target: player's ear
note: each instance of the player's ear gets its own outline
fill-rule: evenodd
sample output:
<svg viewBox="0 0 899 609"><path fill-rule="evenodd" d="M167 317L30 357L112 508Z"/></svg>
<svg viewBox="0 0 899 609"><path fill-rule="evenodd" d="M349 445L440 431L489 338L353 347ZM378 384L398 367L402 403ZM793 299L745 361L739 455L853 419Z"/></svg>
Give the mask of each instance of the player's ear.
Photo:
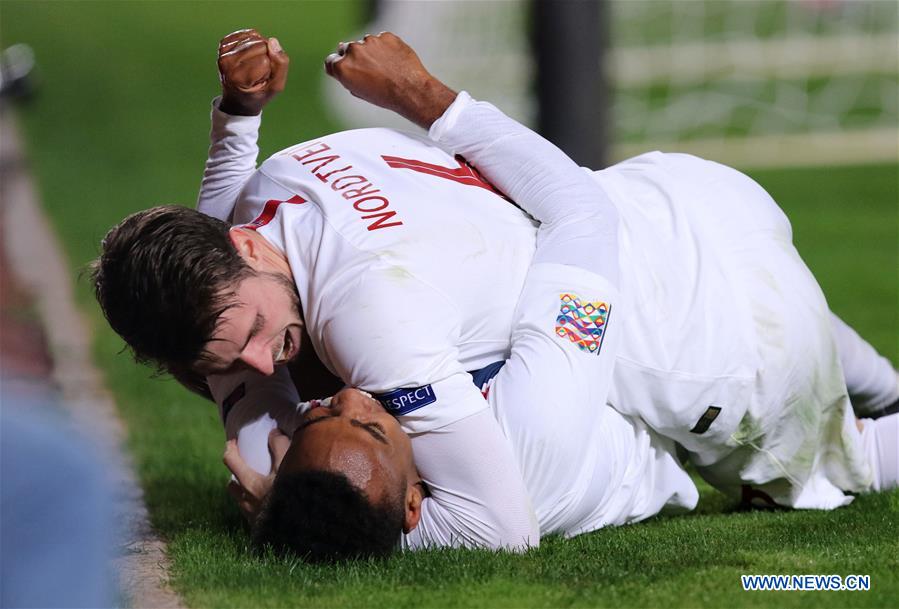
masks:
<svg viewBox="0 0 899 609"><path fill-rule="evenodd" d="M248 265L255 270L259 270L258 267L261 262L262 254L261 249L256 240L258 235L255 231L240 227L234 227L229 230L229 238L239 254Z"/></svg>
<svg viewBox="0 0 899 609"><path fill-rule="evenodd" d="M421 515L421 508L423 497L420 485L416 484L409 484L407 487L404 504L405 513L403 529L404 534L408 534L418 526Z"/></svg>

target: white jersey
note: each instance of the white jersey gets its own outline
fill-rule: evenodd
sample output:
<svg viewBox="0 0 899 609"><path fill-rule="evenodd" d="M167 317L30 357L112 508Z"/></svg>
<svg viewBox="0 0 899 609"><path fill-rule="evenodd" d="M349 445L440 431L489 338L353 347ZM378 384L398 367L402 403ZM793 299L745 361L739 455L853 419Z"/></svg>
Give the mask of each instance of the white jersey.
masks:
<svg viewBox="0 0 899 609"><path fill-rule="evenodd" d="M479 545L496 540L515 545L515 539L498 533L513 515L489 510L519 493L522 475L539 524L540 534L559 533L572 535L601 526L635 521L657 513L664 505L693 507L696 489L674 459L670 444L651 436L642 424L630 421L604 406L615 358L615 336L595 341L597 328L601 333L617 291L606 278L577 267L602 268L617 281L615 234L598 263L590 259L603 249L602 231L585 218L573 231L594 240L581 244L569 240L556 245L554 258L531 269L520 309L515 318L516 348L491 397L492 412L509 438L516 433L512 449L518 462L513 472L501 460L483 460L480 455L496 456L496 437L484 432L484 417L464 414L435 434L421 436L415 441L416 460L434 496L424 504L422 523L405 541L408 546L461 544ZM495 127L508 133L508 126L515 126L538 143L525 149L540 162L551 162L554 155L568 166L545 175L568 174L576 188L555 187L551 194L567 203L570 221L578 193L592 211L599 188L558 150L510 121ZM283 232L269 232L279 211L301 209L315 195L305 190L303 196L267 192L259 197L262 212L237 213L232 220L253 226L275 244L290 252ZM517 433L539 412L558 414L554 428L533 418L530 428L545 435L571 426L583 435L581 443L559 442L540 450L540 433ZM505 180L502 185L522 201L531 201L540 190L539 178L535 188L525 180ZM250 422L242 415L228 417L259 438L275 423L269 418ZM310 147L321 152L322 144L297 146L280 155L299 164ZM534 379L521 368L523 358L552 370ZM553 399L582 406L569 414L545 406ZM472 132L464 121L446 134L450 146L461 142L451 134ZM552 251L553 227L543 224L543 251ZM492 192L476 173L465 171L466 180L477 188ZM445 451L446 430L462 430ZM464 468L461 455L475 455L475 468ZM498 173L507 174L516 161L508 157ZM483 163L503 156L472 153ZM291 415L281 416L281 426L289 431ZM467 106L464 94L454 106L457 112ZM458 500L459 496L475 498L474 506ZM413 165L433 171L435 162ZM440 469L445 475L427 476L430 469ZM538 540L533 536L516 542L534 544ZM327 267L322 274L346 273ZM507 122L494 108L486 111ZM546 159L536 153L545 145ZM464 120L478 120L477 111ZM468 378L467 388L478 391ZM226 207L218 215L232 215ZM261 169L263 177L271 160ZM559 479L560 468L568 475ZM381 221L396 221L390 215Z"/></svg>
<svg viewBox="0 0 899 609"><path fill-rule="evenodd" d="M478 462L463 435L435 450L429 432L462 429L476 417L482 422L485 404L465 372L496 360L507 349L514 304L523 283L534 241L534 226L461 161L419 138L385 130L364 130L333 135L294 147L268 160L242 191L232 221L254 227L287 255L296 279L313 343L327 366L349 383L376 392L411 434L422 474L447 507L459 489L439 482L447 464L427 455ZM641 416L656 430L715 462L738 445L739 427L751 407L764 414L782 403L775 391L768 395L755 382L762 368L749 300L709 223L688 202L695 193L676 175L677 156L653 153L594 174L619 212L620 302L616 309L622 335L605 386L596 392L622 412ZM642 517L624 503L602 510L604 481L627 478L608 470L571 477L580 490L560 484L554 492L572 489L564 501L551 493L551 482L562 461L547 459L529 463L535 445L515 455L529 489L543 532L575 532ZM538 158L513 169L507 160L478 155L478 149L463 151L487 177L515 200L514 186L542 167ZM510 454L529 444L513 437L511 449L501 433L479 437L492 449L480 450L511 475ZM433 519L452 532L453 517L472 515L471 506L455 506ZM493 403L506 436L512 436L505 412L514 413L514 398ZM678 470L668 451L655 446L663 467L643 470L643 478L652 479L651 471ZM484 522L474 522L464 541L494 540ZM513 481L505 497L521 497L523 489ZM583 430L603 437L600 424ZM630 429L636 437L648 433L637 424ZM421 200L435 203L422 211ZM479 124L465 125L476 133Z"/></svg>
<svg viewBox="0 0 899 609"><path fill-rule="evenodd" d="M605 189L555 147L486 103L473 101L464 92L430 130L430 136L483 169L486 176L540 222L535 255L516 309L509 358L500 366L475 375L515 453L542 534L575 535L609 525L634 522L656 514L664 508L693 509L699 496L695 486L675 457L674 443L650 432L642 421L622 415L606 405L623 339L621 319L623 299L619 291L619 214Z"/></svg>
<svg viewBox="0 0 899 609"><path fill-rule="evenodd" d="M491 471L504 482L504 493L493 502L503 513L503 521L473 532L466 543L507 546L535 543L539 535L525 488L511 448L467 371L507 357L514 309L534 250L536 224L502 197L471 168L424 138L384 129L368 129L335 134L292 147L267 160L236 194L216 183L217 176L231 172L222 159L234 158L232 143L241 133L214 144L199 208L256 230L287 256L296 284L309 337L323 363L348 384L374 393L411 436L419 471L437 496L448 474L485 467L478 453L455 454L451 472L441 455L444 446L459 448L459 437L472 438L466 426L476 424L479 439L489 450ZM269 466L262 434L266 424L259 416L270 412L284 430L290 432L297 395L285 392L277 403L272 391L260 397L260 388L290 384L284 369L273 379L260 379L249 373L209 380L216 399L222 404L226 429L252 467L267 473ZM447 522L463 521L467 506L433 501L428 513ZM480 499L490 491L474 485L467 496ZM238 163L229 179L238 178L250 164ZM254 153L255 144L243 148Z"/></svg>
<svg viewBox="0 0 899 609"><path fill-rule="evenodd" d="M409 433L427 432L487 408L465 372L506 357L512 315L534 247L534 223L499 195L469 167L422 138L385 129L368 129L335 134L289 148L266 161L248 182L234 210L232 222L254 228L287 256L297 286L307 330L321 361L347 384L390 397L384 401Z"/></svg>
<svg viewBox="0 0 899 609"><path fill-rule="evenodd" d="M463 373L504 358L508 353L512 314L535 246L535 228L527 216L497 195L473 170L431 142L387 129L342 132L296 146L267 160L239 195L201 197L199 208L237 223L259 224L258 231L288 255L297 283L311 340L324 363L347 383L381 394L404 388L431 388L395 395L401 422L411 434L434 429L482 408ZM620 316L624 334L609 401L622 412L641 416L657 431L697 450L710 444L725 445L747 411L759 366L746 296L735 283L705 222L689 209L690 189L667 166L672 155L651 153L593 174L619 213ZM249 139L239 131L229 142L230 149L239 149L234 140ZM690 431L705 421L711 423L702 435ZM485 175L493 168L478 166ZM541 171L535 163L527 171Z"/></svg>

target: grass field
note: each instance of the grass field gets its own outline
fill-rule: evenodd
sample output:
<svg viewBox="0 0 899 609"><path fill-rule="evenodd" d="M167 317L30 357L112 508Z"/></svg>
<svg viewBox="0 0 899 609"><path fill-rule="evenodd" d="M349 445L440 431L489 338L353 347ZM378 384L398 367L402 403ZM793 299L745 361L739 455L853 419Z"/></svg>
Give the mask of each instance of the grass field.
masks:
<svg viewBox="0 0 899 609"><path fill-rule="evenodd" d="M96 329L96 356L130 429L130 441L155 527L168 540L175 586L192 607L474 607L722 606L735 607L893 607L899 604L899 492L858 498L850 507L829 513L739 513L718 493L704 486L699 514L597 532L572 540L550 540L522 557L459 550L399 556L383 563L314 567L251 555L238 513L223 490L227 476L221 463L222 435L214 408L130 362L119 340L107 329L83 280L77 296ZM75 274L94 256L104 231L127 213L161 202L193 203L205 155L208 103L218 87L213 58L218 37L246 24L278 35L293 58L288 92L267 112L262 153L338 128L317 96L321 58L360 24L362 10L354 3L4 2L0 3L0 39L4 45L26 41L35 48L42 71L41 97L21 113L44 203L64 243ZM784 207L793 223L798 247L818 277L833 308L894 362L899 362L899 228L897 224L899 165L753 173ZM743 593L739 574L870 574L873 588L868 592Z"/></svg>

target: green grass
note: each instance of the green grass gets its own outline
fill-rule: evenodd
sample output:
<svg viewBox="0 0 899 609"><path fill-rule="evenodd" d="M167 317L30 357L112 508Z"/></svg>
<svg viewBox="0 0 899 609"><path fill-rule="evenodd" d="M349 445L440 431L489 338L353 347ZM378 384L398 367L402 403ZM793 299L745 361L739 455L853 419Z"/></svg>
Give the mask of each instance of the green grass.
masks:
<svg viewBox="0 0 899 609"><path fill-rule="evenodd" d="M523 556L454 551L401 556L384 563L314 568L249 554L239 516L223 489L228 475L221 464L222 435L214 408L130 362L119 340L106 327L83 280L77 295L96 331L96 358L130 428L130 441L155 527L168 540L176 587L193 607L306 606L396 607L417 605L449 607L676 606L894 606L899 595L899 493L861 498L848 508L829 513L734 513L726 499L704 486L698 515L600 531L570 541L549 540L538 550ZM45 206L61 237L75 274L97 253L97 244L108 227L131 211L162 202L193 202L206 153L208 101L217 89L214 61L215 43L222 33L248 24L279 35L293 57L289 89L267 114L263 154L337 127L318 98L320 59L340 40L356 31L361 7L346 3L24 3L0 2L0 37L4 45L28 41L36 50L44 78L41 97L21 113ZM899 167L889 166L753 173L784 206L793 223L798 247L821 281L832 307L893 361L899 361L897 214ZM802 573L871 574L873 591L850 593L743 593L738 582L740 573Z"/></svg>

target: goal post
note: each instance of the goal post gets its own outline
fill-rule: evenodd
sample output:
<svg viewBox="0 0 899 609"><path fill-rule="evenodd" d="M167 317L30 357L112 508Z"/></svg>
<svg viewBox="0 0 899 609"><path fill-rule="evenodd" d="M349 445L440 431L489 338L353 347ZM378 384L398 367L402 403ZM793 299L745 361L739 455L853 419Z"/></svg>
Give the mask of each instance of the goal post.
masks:
<svg viewBox="0 0 899 609"><path fill-rule="evenodd" d="M535 79L537 103L537 130L564 151L579 164L594 168L601 168L607 166L609 137L608 132L611 97L605 73L605 54L608 43L608 0L531 0L532 37L536 69Z"/></svg>

